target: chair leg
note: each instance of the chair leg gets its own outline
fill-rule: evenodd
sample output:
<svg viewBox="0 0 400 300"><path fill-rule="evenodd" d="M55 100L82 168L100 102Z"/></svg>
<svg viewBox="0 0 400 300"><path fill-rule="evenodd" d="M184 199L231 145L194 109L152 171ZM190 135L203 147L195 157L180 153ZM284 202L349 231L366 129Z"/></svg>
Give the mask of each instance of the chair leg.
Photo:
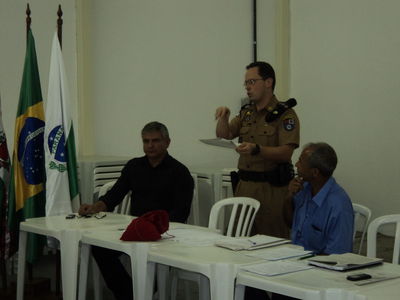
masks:
<svg viewBox="0 0 400 300"><path fill-rule="evenodd" d="M188 280L184 280L183 283L184 281L184 289L185 295L185 299L192 299L190 291L191 289L190 290L190 285Z"/></svg>
<svg viewBox="0 0 400 300"><path fill-rule="evenodd" d="M104 282L100 271L95 260L92 258L91 258L93 278L94 300L102 300L103 298L103 290Z"/></svg>
<svg viewBox="0 0 400 300"><path fill-rule="evenodd" d="M236 285L234 294L235 300L244 300L245 288L245 286L241 285Z"/></svg>
<svg viewBox="0 0 400 300"><path fill-rule="evenodd" d="M158 299L161 300L167 300L168 298L169 293L168 286L167 282L169 281L169 266L164 265L160 264L157 264L157 272L156 270L157 277L157 281Z"/></svg>
<svg viewBox="0 0 400 300"><path fill-rule="evenodd" d="M200 276L199 289L199 299L202 300L210 300L210 287L209 280L206 276L202 275Z"/></svg>
<svg viewBox="0 0 400 300"><path fill-rule="evenodd" d="M171 287L171 300L175 300L177 297L177 293L178 281L179 279L175 271L172 272Z"/></svg>

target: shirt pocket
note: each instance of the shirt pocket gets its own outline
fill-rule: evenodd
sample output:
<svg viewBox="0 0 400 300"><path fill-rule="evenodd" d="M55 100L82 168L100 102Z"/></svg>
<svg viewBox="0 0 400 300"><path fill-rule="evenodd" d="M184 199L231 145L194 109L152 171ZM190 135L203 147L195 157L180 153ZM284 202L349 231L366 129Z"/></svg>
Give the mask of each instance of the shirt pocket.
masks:
<svg viewBox="0 0 400 300"><path fill-rule="evenodd" d="M239 133L239 143L246 142L250 142L250 127L248 126L244 126L246 127L241 127Z"/></svg>
<svg viewBox="0 0 400 300"><path fill-rule="evenodd" d="M311 224L309 240L309 244L311 248L317 250L317 252L322 252L326 245L325 237L323 229L323 226L317 222L312 222Z"/></svg>
<svg viewBox="0 0 400 300"><path fill-rule="evenodd" d="M268 146L273 146L276 144L277 138L276 133L277 131L275 127L268 125L267 126L263 126L263 127L257 130L257 134L258 138L257 139L257 143Z"/></svg>

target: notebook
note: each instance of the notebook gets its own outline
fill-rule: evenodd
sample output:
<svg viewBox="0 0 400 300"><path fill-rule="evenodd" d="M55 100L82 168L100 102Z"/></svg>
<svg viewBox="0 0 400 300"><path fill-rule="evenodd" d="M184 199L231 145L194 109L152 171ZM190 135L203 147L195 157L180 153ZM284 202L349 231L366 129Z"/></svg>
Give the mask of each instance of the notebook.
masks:
<svg viewBox="0 0 400 300"><path fill-rule="evenodd" d="M351 253L346 253L344 254L334 254L326 256L316 256L313 258L308 260L308 264L311 265L328 269L339 271L344 271L362 268L371 266L383 263L383 259L379 258L371 258Z"/></svg>

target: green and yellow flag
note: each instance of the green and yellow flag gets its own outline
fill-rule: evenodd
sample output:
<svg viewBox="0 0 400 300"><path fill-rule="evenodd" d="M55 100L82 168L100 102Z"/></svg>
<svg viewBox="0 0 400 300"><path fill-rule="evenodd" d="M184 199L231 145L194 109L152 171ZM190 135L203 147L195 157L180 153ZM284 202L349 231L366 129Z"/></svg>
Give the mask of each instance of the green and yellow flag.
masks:
<svg viewBox="0 0 400 300"><path fill-rule="evenodd" d="M23 75L16 120L15 124L14 147L12 162L9 196L8 223L11 231L18 232L19 228L19 223L27 218L40 217L45 215L45 183L44 150L43 146L44 138L44 128L45 124L41 88L34 39L31 30L28 30L27 44ZM46 237L28 234L27 261L33 263L41 253Z"/></svg>

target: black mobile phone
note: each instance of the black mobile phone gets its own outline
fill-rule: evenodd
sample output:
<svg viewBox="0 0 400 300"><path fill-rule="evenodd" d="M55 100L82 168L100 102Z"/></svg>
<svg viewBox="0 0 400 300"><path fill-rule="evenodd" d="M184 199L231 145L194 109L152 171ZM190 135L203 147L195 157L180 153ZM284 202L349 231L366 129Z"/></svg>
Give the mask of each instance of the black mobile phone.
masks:
<svg viewBox="0 0 400 300"><path fill-rule="evenodd" d="M360 274L355 274L347 276L346 279L352 281L357 281L364 280L372 278L372 276L368 274L364 273L358 273Z"/></svg>
<svg viewBox="0 0 400 300"><path fill-rule="evenodd" d="M70 214L65 217L67 219L73 219L77 216L74 214Z"/></svg>

